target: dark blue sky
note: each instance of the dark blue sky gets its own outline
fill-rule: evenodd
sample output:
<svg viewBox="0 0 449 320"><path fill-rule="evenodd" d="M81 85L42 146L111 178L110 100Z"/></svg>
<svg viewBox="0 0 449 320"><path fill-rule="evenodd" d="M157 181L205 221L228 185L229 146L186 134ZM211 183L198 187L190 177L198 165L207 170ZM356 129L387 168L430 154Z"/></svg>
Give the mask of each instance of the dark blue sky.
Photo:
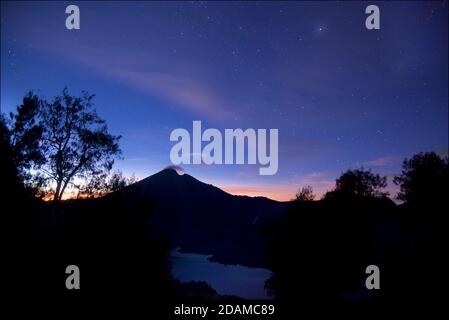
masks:
<svg viewBox="0 0 449 320"><path fill-rule="evenodd" d="M170 164L169 152L174 143L169 141L170 132L177 127L191 129L193 120L202 120L204 128L279 128L279 172L273 176L258 176L258 165L185 166L186 171L199 179L216 185L234 193L259 194L281 199L291 198L298 187L309 183L320 193L331 188L336 177L344 170L362 165L389 176L399 172L402 159L418 152L432 150L447 154L448 134L448 10L446 2L325 2L168 2L164 3L138 2L1 2L1 112L13 111L25 93L31 89L50 99L66 85L74 95L85 89L96 94L96 110L107 120L111 132L123 135L122 144L125 159L117 163L117 169L140 178L150 175ZM365 6L377 3L381 12L381 31L365 29ZM81 11L81 30L65 29L65 6L78 3Z"/></svg>

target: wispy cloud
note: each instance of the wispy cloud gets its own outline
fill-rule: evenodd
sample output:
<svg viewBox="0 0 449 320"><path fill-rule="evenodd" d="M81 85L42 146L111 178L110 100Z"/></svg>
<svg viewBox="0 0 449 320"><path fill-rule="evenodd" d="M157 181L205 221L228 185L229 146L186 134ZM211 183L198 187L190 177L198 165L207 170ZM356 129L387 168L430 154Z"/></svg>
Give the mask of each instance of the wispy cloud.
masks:
<svg viewBox="0 0 449 320"><path fill-rule="evenodd" d="M403 159L403 157L399 156L384 156L386 157L382 157L367 161L361 163L361 165L371 167L386 167L395 165L400 164Z"/></svg>
<svg viewBox="0 0 449 320"><path fill-rule="evenodd" d="M87 67L89 71L101 76L117 82L148 96L159 98L174 108L182 109L195 115L213 120L228 119L232 116L231 111L233 107L230 100L216 92L202 71L185 61L181 61L149 51L144 54L139 51L134 51L124 47L118 47L114 44L106 41L101 46L95 42L95 33L89 33L75 40L62 30L47 20L41 20L33 16L37 21L32 24L37 26L32 29L24 29L20 27L20 34L24 37L22 41L26 43L28 37L33 37L41 39L34 44L34 49L45 55L50 54L60 59L69 60L77 65Z"/></svg>
<svg viewBox="0 0 449 320"><path fill-rule="evenodd" d="M176 106L183 107L187 110L199 115L209 118L228 118L232 115L226 110L224 101L212 92L212 90L196 79L189 76L177 74L172 71L161 72L149 71L138 71L122 68L116 68L109 71L112 76L122 81L128 86L139 90L145 94L159 97Z"/></svg>
<svg viewBox="0 0 449 320"><path fill-rule="evenodd" d="M88 46L78 45L73 52L78 52L71 57L77 63L87 66L96 73L113 80L148 96L156 97L168 103L175 108L180 108L195 115L209 119L229 119L232 115L229 104L209 86L204 79L189 68L162 58L158 58L136 54L131 54L118 50L106 50L109 55L105 55L104 50L99 51ZM158 61L157 65L154 64L154 60Z"/></svg>

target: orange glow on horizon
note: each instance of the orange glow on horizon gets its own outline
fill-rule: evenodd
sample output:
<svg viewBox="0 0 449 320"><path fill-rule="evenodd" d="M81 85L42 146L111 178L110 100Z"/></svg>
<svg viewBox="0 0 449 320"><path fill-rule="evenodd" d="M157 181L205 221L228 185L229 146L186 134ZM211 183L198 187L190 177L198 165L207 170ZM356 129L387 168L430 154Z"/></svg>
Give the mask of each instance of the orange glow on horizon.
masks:
<svg viewBox="0 0 449 320"><path fill-rule="evenodd" d="M100 197L104 195L103 193L96 193L91 195L85 194L79 194L76 192L67 192L69 193L64 193L61 200L70 200L81 199L92 198L96 198ZM54 195L50 193L48 193L42 199L43 201L50 202L48 201L53 201Z"/></svg>
<svg viewBox="0 0 449 320"><path fill-rule="evenodd" d="M219 188L231 194L236 195L241 195L253 197L262 196L273 200L280 201L289 201L294 199L299 188L291 185L271 186L253 186L231 185L220 185ZM325 193L333 188L333 184L328 184L330 185L325 185L319 188L314 188L315 200L319 200Z"/></svg>
<svg viewBox="0 0 449 320"><path fill-rule="evenodd" d="M295 196L296 191L290 187L277 187L273 188L267 187L242 186L235 185L229 186L221 186L221 189L233 195L240 195L254 197L260 196L269 198L270 199L278 201L287 201L292 200Z"/></svg>

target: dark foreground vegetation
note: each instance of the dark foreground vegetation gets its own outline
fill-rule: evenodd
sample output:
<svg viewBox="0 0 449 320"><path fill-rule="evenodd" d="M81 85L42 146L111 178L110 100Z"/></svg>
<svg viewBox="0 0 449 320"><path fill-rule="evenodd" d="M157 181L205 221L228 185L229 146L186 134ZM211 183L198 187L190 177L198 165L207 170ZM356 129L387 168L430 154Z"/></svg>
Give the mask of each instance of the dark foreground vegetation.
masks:
<svg viewBox="0 0 449 320"><path fill-rule="evenodd" d="M446 252L449 238L447 228L449 167L447 159L443 159L434 153L422 153L404 161L402 174L396 177L395 182L402 188L399 197L404 203L397 205L381 191L386 185L386 179L362 169L346 171L337 181L335 190L327 193L321 201L312 201L309 188L303 189L289 207L283 221L269 229L274 239L268 253L271 268L275 273L266 285L268 290L281 301L285 309L296 309L299 301L322 305L358 301L362 304L389 305L404 303L442 302L448 299L446 274L449 266ZM368 276L365 272L367 265L377 265L380 270L380 290L366 290L365 281Z"/></svg>
<svg viewBox="0 0 449 320"><path fill-rule="evenodd" d="M38 308L49 313L61 307L65 307L73 311L90 305L97 311L103 310L110 311L122 308L155 307L154 311L165 312L164 305L175 295L168 262L168 245L163 240L151 237L149 233L149 216L152 204L147 201L120 198L113 195L99 199L89 199L74 201L47 203L35 197L33 192L25 187L20 179L13 162L4 127L1 127L1 164L4 174L1 185L3 221L2 226L7 258L2 263L6 268L4 289L9 301L13 301L24 308ZM67 265L77 264L81 271L80 279L82 290L67 290L65 286L66 277L65 270Z"/></svg>

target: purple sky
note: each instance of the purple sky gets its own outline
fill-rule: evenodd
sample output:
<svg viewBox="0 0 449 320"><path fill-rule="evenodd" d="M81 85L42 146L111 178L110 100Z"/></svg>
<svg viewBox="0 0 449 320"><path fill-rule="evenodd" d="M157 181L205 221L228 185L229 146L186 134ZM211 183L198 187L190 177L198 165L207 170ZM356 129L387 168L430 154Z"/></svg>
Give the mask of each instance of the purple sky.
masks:
<svg viewBox="0 0 449 320"><path fill-rule="evenodd" d="M50 99L66 85L74 95L84 89L95 94L98 113L107 120L111 133L123 135L122 144L125 160L117 162L116 168L140 178L153 174L170 164L169 152L174 143L169 141L170 132L177 127L191 130L192 120L201 120L204 128L279 128L279 170L275 176L258 176L259 165L185 165L186 173L235 193L267 196L278 199L290 199L301 185L311 184L319 194L329 189L342 171L363 165L390 177L399 172L401 161L417 152L433 150L447 155L448 137L448 10L446 2L377 2L381 12L381 31L365 29L365 2L194 2L17 2L1 2L1 112L13 111L27 91L32 90ZM65 29L65 6L78 3L81 11L81 30Z"/></svg>

